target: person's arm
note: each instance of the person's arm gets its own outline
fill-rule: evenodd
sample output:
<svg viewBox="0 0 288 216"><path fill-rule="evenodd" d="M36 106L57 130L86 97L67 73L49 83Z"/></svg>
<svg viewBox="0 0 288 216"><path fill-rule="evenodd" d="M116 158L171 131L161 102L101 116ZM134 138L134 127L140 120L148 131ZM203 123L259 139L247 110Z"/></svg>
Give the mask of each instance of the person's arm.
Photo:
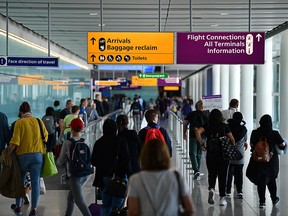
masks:
<svg viewBox="0 0 288 216"><path fill-rule="evenodd" d="M12 143L10 143L9 146L9 153L10 155L13 151L13 150L18 146Z"/></svg>
<svg viewBox="0 0 288 216"><path fill-rule="evenodd" d="M128 216L140 216L141 211L140 206L140 202L139 198L135 197L128 197L128 205L129 207Z"/></svg>
<svg viewBox="0 0 288 216"><path fill-rule="evenodd" d="M206 149L205 145L204 144L202 139L201 134L205 132L205 129L202 127L198 128L195 132L196 138L200 145L203 151L207 150Z"/></svg>
<svg viewBox="0 0 288 216"><path fill-rule="evenodd" d="M59 119L60 135L61 134L63 134L65 127L64 123L64 119Z"/></svg>
<svg viewBox="0 0 288 216"><path fill-rule="evenodd" d="M194 211L191 199L192 198L188 195L187 195L182 198L183 200L183 204L186 210L186 211L189 215L193 215Z"/></svg>
<svg viewBox="0 0 288 216"><path fill-rule="evenodd" d="M186 141L187 137L187 132L186 134L188 127L189 121L188 120L184 120L183 134L183 137Z"/></svg>
<svg viewBox="0 0 288 216"><path fill-rule="evenodd" d="M235 140L231 132L227 133L226 135L232 144L235 145Z"/></svg>

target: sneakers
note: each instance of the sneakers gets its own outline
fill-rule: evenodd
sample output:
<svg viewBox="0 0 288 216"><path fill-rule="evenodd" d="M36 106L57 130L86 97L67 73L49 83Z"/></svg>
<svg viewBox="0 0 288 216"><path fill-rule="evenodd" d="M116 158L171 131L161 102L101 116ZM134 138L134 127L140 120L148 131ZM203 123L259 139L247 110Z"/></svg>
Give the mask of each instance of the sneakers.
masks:
<svg viewBox="0 0 288 216"><path fill-rule="evenodd" d="M214 200L214 191L212 188L209 192L208 197L208 203L212 205L215 203Z"/></svg>
<svg viewBox="0 0 288 216"><path fill-rule="evenodd" d="M227 205L227 201L226 201L225 197L221 197L223 198L220 198L219 203L220 206L226 206Z"/></svg>
<svg viewBox="0 0 288 216"><path fill-rule="evenodd" d="M279 197L276 197L274 201L273 199L272 202L274 206L278 205L280 201Z"/></svg>
<svg viewBox="0 0 288 216"><path fill-rule="evenodd" d="M193 178L195 180L199 180L197 181L201 180L200 173L198 172L196 172Z"/></svg>
<svg viewBox="0 0 288 216"><path fill-rule="evenodd" d="M29 216L37 216L38 215L36 209L34 208L32 209L31 210L29 214Z"/></svg>
<svg viewBox="0 0 288 216"><path fill-rule="evenodd" d="M230 198L231 196L231 192L227 192L226 195L227 198Z"/></svg>
<svg viewBox="0 0 288 216"><path fill-rule="evenodd" d="M17 215L21 215L22 214L21 209L21 207L17 207L16 204L12 204L11 206L11 210Z"/></svg>
<svg viewBox="0 0 288 216"><path fill-rule="evenodd" d="M260 203L259 206L260 209L265 209L266 208L266 204L264 203Z"/></svg>
<svg viewBox="0 0 288 216"><path fill-rule="evenodd" d="M237 198L239 199L243 199L243 193L238 193Z"/></svg>
<svg viewBox="0 0 288 216"><path fill-rule="evenodd" d="M24 204L27 205L31 204L30 203L29 195L27 194L25 195L23 201L24 199Z"/></svg>

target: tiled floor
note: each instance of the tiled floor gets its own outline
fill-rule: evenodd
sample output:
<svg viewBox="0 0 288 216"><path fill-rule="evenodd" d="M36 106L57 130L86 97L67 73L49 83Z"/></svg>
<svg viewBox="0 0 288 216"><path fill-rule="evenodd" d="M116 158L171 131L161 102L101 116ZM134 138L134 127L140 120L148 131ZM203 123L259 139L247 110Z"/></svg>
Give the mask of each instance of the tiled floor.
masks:
<svg viewBox="0 0 288 216"><path fill-rule="evenodd" d="M220 207L218 204L219 197L216 190L215 203L213 206L208 204L207 174L205 160L205 155L203 155L201 172L204 173L200 181L192 180L192 176L190 166L188 159L182 152L178 146L174 146L173 167L175 167L183 173L190 187L191 195L196 211L195 215L200 216L215 216L219 215L236 216L252 216L256 215L265 216L288 216L288 212L286 208L288 203L288 174L287 170L288 160L288 155L281 156L280 163L280 173L277 180L278 188L278 195L280 198L280 202L277 207L273 207L267 189L266 200L266 210L260 210L258 206L258 197L256 187L244 176L244 189L243 187L244 196L243 200L236 199L233 193L233 188L231 198L227 199L228 205L224 207ZM39 216L64 216L66 205L66 198L68 191L66 190L48 190L46 194L40 196L38 208ZM9 216L15 214L10 210L10 206L15 200L6 198L0 195L0 216ZM84 197L87 204L94 202L94 188L92 185L91 187L94 176L91 177L83 189ZM23 216L29 215L29 206L23 206ZM77 207L75 206L73 216L80 216L81 214ZM247 162L249 158L249 152L246 152L246 163L243 171L245 172L247 166Z"/></svg>

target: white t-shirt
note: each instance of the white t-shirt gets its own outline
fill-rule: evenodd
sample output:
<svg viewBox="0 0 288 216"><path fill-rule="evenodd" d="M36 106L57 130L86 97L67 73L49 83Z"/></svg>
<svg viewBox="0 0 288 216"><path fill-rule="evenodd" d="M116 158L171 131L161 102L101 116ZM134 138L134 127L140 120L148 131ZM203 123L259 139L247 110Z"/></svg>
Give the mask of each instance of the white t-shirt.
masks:
<svg viewBox="0 0 288 216"><path fill-rule="evenodd" d="M224 117L224 121L227 125L227 120L230 119L232 119L233 115L237 110L236 108L230 108L226 110L224 110L222 111L223 119Z"/></svg>
<svg viewBox="0 0 288 216"><path fill-rule="evenodd" d="M169 216L173 216L177 215L178 210L179 196L179 189L176 176L173 170L165 170L161 171L141 171L141 172L131 176L129 180L128 191L128 197L139 198L140 202L141 210L141 216L162 215ZM182 190L182 197L189 193L188 189L183 179L180 174L180 183ZM158 212L154 212L151 202L153 203L154 209ZM148 195L152 201L149 201Z"/></svg>

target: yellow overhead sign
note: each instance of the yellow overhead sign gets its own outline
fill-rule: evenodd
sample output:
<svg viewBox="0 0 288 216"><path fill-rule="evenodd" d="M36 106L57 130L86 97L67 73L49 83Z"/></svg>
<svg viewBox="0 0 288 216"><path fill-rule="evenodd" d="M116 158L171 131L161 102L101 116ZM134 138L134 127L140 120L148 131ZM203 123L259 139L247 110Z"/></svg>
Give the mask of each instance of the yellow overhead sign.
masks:
<svg viewBox="0 0 288 216"><path fill-rule="evenodd" d="M88 52L87 59L88 63L93 64L161 64L174 64L174 33L172 32L111 32L88 32Z"/></svg>
<svg viewBox="0 0 288 216"><path fill-rule="evenodd" d="M100 86L117 86L118 84L118 82L113 80L110 81L106 80L95 80L95 85Z"/></svg>
<svg viewBox="0 0 288 216"><path fill-rule="evenodd" d="M134 86L157 86L157 78L138 78L138 76L132 76L132 81L131 85Z"/></svg>

